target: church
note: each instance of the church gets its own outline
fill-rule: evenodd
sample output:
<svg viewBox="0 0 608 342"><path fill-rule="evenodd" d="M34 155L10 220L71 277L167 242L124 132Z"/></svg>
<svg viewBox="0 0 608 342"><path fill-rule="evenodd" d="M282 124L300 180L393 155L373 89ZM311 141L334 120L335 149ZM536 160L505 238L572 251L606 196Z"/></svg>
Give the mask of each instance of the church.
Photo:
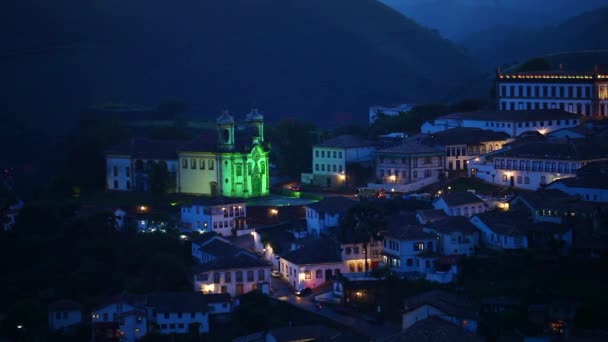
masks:
<svg viewBox="0 0 608 342"><path fill-rule="evenodd" d="M116 146L106 151L106 186L107 190L130 191L146 191L150 189L146 166L151 162L163 162L167 164L170 177L175 185L174 191L187 194L244 198L256 197L268 195L270 187L269 166L269 145L264 140L264 117L255 108L245 117L244 124L238 124L226 110L216 119L216 130L203 133L190 142L182 143L154 141L143 139L133 139L130 144ZM160 145L166 150L161 159L158 154Z"/></svg>

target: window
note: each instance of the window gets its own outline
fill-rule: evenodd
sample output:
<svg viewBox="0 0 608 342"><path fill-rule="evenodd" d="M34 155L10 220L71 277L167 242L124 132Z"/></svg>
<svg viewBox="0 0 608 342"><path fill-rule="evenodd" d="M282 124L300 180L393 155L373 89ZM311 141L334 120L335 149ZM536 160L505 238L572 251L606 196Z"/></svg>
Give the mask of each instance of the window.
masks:
<svg viewBox="0 0 608 342"><path fill-rule="evenodd" d="M424 243L422 242L415 242L414 245L414 250L416 251L420 251L424 250Z"/></svg>
<svg viewBox="0 0 608 342"><path fill-rule="evenodd" d="M319 171L319 164L315 164L315 171Z"/></svg>
<svg viewBox="0 0 608 342"><path fill-rule="evenodd" d="M325 158L325 151L321 151L321 157L324 158Z"/></svg>
<svg viewBox="0 0 608 342"><path fill-rule="evenodd" d="M265 271L263 270L258 270L258 281L264 281L265 279Z"/></svg>
<svg viewBox="0 0 608 342"><path fill-rule="evenodd" d="M126 177L130 177L130 167L126 167L125 171L126 173Z"/></svg>
<svg viewBox="0 0 608 342"><path fill-rule="evenodd" d="M220 283L220 277L221 273L219 272L214 272L214 283Z"/></svg>
<svg viewBox="0 0 608 342"><path fill-rule="evenodd" d="M342 172L343 171L342 166L343 165L339 165L338 168L338 172Z"/></svg>
<svg viewBox="0 0 608 342"><path fill-rule="evenodd" d="M414 178L418 178L418 172L417 170L413 170L412 173L412 177Z"/></svg>
<svg viewBox="0 0 608 342"><path fill-rule="evenodd" d="M318 158L319 156L319 151L317 150L315 150L315 157Z"/></svg>
<svg viewBox="0 0 608 342"><path fill-rule="evenodd" d="M225 272L225 281L223 282L228 283L232 282L231 281L231 274L233 273L229 272Z"/></svg>
<svg viewBox="0 0 608 342"><path fill-rule="evenodd" d="M518 184L522 184L522 176L517 176L517 182Z"/></svg>
<svg viewBox="0 0 608 342"><path fill-rule="evenodd" d="M169 324L169 328L171 329L175 329L175 324L171 323L173 324Z"/></svg>
<svg viewBox="0 0 608 342"><path fill-rule="evenodd" d="M178 326L178 328L183 329L184 328L184 324L183 323L179 323Z"/></svg>
<svg viewBox="0 0 608 342"><path fill-rule="evenodd" d="M196 169L196 159L192 158L191 161L191 169Z"/></svg>
<svg viewBox="0 0 608 342"><path fill-rule="evenodd" d="M311 272L310 270L306 270L305 273L305 279L311 279Z"/></svg>
<svg viewBox="0 0 608 342"><path fill-rule="evenodd" d="M431 177L432 173L432 170L430 169L426 169L425 168L424 173L425 178Z"/></svg>
<svg viewBox="0 0 608 342"><path fill-rule="evenodd" d="M333 151L333 158L337 158L337 151Z"/></svg>
<svg viewBox="0 0 608 342"><path fill-rule="evenodd" d="M178 312L177 315L178 319L181 319L182 317L182 312Z"/></svg>
<svg viewBox="0 0 608 342"><path fill-rule="evenodd" d="M208 169L210 170L214 170L214 160L208 160Z"/></svg>
<svg viewBox="0 0 608 342"><path fill-rule="evenodd" d="M325 164L321 164L321 171L325 171Z"/></svg>
<svg viewBox="0 0 608 342"><path fill-rule="evenodd" d="M351 249L352 248L349 247L345 248L345 253L346 255L350 255L351 253Z"/></svg>
<svg viewBox="0 0 608 342"><path fill-rule="evenodd" d="M353 247L353 254L359 254L359 247Z"/></svg>
<svg viewBox="0 0 608 342"><path fill-rule="evenodd" d="M205 160L201 159L199 161L199 166L200 170L204 170L205 168Z"/></svg>
<svg viewBox="0 0 608 342"><path fill-rule="evenodd" d="M507 182L507 175L505 174L503 174L502 179L503 182Z"/></svg>
<svg viewBox="0 0 608 342"><path fill-rule="evenodd" d="M184 169L188 167L188 162L186 158L182 159L182 168L184 168Z"/></svg>
<svg viewBox="0 0 608 342"><path fill-rule="evenodd" d="M247 282L253 282L254 280L254 272L252 270L248 270L250 271L247 271Z"/></svg>
<svg viewBox="0 0 608 342"><path fill-rule="evenodd" d="M241 271L237 271L236 274L236 282L243 282L243 272Z"/></svg>
<svg viewBox="0 0 608 342"><path fill-rule="evenodd" d="M342 157L342 152L341 151L339 152L338 153L340 160Z"/></svg>
<svg viewBox="0 0 608 342"><path fill-rule="evenodd" d="M332 168L333 170L333 172L337 172L337 166L334 164Z"/></svg>
<svg viewBox="0 0 608 342"><path fill-rule="evenodd" d="M119 185L117 180L114 180L113 184L114 188L114 189L118 189Z"/></svg>
<svg viewBox="0 0 608 342"><path fill-rule="evenodd" d="M316 278L318 279L322 279L323 277L323 271L321 270L316 270Z"/></svg>
<svg viewBox="0 0 608 342"><path fill-rule="evenodd" d="M114 165L113 170L114 177L117 177L118 175L118 168L119 167L115 166Z"/></svg>
<svg viewBox="0 0 608 342"><path fill-rule="evenodd" d="M429 156L427 156L426 158L425 156L424 163L427 164L431 164L432 160L433 159Z"/></svg>

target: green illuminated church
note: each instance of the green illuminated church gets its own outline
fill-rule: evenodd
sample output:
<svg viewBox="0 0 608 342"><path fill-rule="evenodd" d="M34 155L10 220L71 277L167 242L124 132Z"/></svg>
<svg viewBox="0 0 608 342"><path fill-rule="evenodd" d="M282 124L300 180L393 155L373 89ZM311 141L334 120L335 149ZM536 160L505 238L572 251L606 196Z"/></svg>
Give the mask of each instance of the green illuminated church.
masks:
<svg viewBox="0 0 608 342"><path fill-rule="evenodd" d="M182 193L201 195L248 198L268 195L270 187L269 168L269 145L264 142L264 117L254 108L250 113L245 116L244 124L237 124L232 116L226 111L216 119L216 131L204 134L182 147L178 152L177 190Z"/></svg>

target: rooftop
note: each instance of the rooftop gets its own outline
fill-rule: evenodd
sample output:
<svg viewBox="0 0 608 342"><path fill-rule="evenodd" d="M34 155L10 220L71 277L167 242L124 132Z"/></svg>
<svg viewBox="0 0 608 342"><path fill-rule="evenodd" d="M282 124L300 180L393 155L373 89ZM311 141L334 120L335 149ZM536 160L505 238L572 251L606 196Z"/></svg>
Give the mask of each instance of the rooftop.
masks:
<svg viewBox="0 0 608 342"><path fill-rule="evenodd" d="M476 227L465 217L461 216L449 216L447 218L430 223L425 226L432 229L439 233L448 234L454 232L459 232L467 234L472 234L478 231Z"/></svg>
<svg viewBox="0 0 608 342"><path fill-rule="evenodd" d="M457 192L447 193L441 196L440 199L443 199L448 206L457 206L474 203L484 203L484 201L480 198L471 192L466 191L464 192Z"/></svg>
<svg viewBox="0 0 608 342"><path fill-rule="evenodd" d="M475 304L464 297L458 296L442 290L433 290L419 295L406 298L403 303L406 312L410 311L425 305L430 305L440 310L446 314L455 317L463 319L476 319L478 316L479 307Z"/></svg>
<svg viewBox="0 0 608 342"><path fill-rule="evenodd" d="M554 142L534 141L526 142L519 144L514 144L511 148L502 150L497 152L493 155L494 158L509 157L536 159L569 160L576 160L574 161L608 158L608 144L604 141L597 141L593 142L584 140L572 140L568 142Z"/></svg>
<svg viewBox="0 0 608 342"><path fill-rule="evenodd" d="M279 342L311 341L330 341L342 335L338 330L321 325L309 325L305 326L294 326L272 329L268 334L274 336L274 341Z"/></svg>
<svg viewBox="0 0 608 342"><path fill-rule="evenodd" d="M419 222L423 224L424 224L428 222L432 222L444 219L449 217L443 210L439 209L422 209L416 211L416 215L420 217L420 219L424 222Z"/></svg>
<svg viewBox="0 0 608 342"><path fill-rule="evenodd" d="M433 239L436 237L433 234L424 232L422 226L417 224L413 224L405 223L403 216L398 215L391 218L389 222L389 230L383 235L400 240L425 239Z"/></svg>
<svg viewBox="0 0 608 342"><path fill-rule="evenodd" d="M340 253L339 246L334 242L328 239L322 238L308 241L300 248L289 252L280 257L296 265L306 265L328 263L337 263L342 261Z"/></svg>
<svg viewBox="0 0 608 342"><path fill-rule="evenodd" d="M242 252L248 252L229 243L218 239L215 239L203 244L199 248L203 253L211 255L217 257L228 257L236 255Z"/></svg>
<svg viewBox="0 0 608 342"><path fill-rule="evenodd" d="M264 260L256 256L252 256L247 254L237 254L239 255L230 256L217 259L207 263L195 265L193 268L194 273L198 273L210 271L221 270L239 269L254 268L270 268L271 264Z"/></svg>
<svg viewBox="0 0 608 342"><path fill-rule="evenodd" d="M447 321L437 317L431 316L431 317L418 321L406 330L400 333L384 339L378 340L382 342L404 342L408 341L427 342L443 342L447 341L460 342L480 342L485 340L481 337L477 336L470 332Z"/></svg>
<svg viewBox="0 0 608 342"><path fill-rule="evenodd" d="M147 296L147 305L156 308L157 312L161 313L188 312L208 312L208 307L209 297L201 292L168 292L164 293L151 294Z"/></svg>
<svg viewBox="0 0 608 342"><path fill-rule="evenodd" d="M311 203L306 205L306 207L316 211L323 214L325 213L332 214L339 214L347 212L349 209L357 204L357 201L346 197L340 196L330 196L332 197L327 197L317 202Z"/></svg>
<svg viewBox="0 0 608 342"><path fill-rule="evenodd" d="M48 308L50 312L59 311L80 311L82 310L82 306L77 302L70 300L59 300L49 304Z"/></svg>
<svg viewBox="0 0 608 342"><path fill-rule="evenodd" d="M372 142L353 135L341 135L336 137L315 145L314 147L344 148L370 147L373 147L374 145Z"/></svg>
<svg viewBox="0 0 608 342"><path fill-rule="evenodd" d="M378 151L378 154L433 154L442 155L445 153L443 148L434 146L431 146L418 142L409 141L399 145Z"/></svg>
<svg viewBox="0 0 608 342"><path fill-rule="evenodd" d="M608 189L608 161L602 161L600 162L595 162L587 164L582 168L576 171L576 175L575 177L559 179L548 185L550 189L553 184L563 184L568 187Z"/></svg>
<svg viewBox="0 0 608 342"><path fill-rule="evenodd" d="M448 146L449 145L477 145L483 142L500 141L506 140L510 138L510 135L504 132L498 132L490 130L486 130L479 128L461 127L457 127L427 135L422 139L423 143L430 145Z"/></svg>
<svg viewBox="0 0 608 342"><path fill-rule="evenodd" d="M563 119L581 119L583 116L558 109L544 109L540 110L529 110L507 111L490 111L460 112L451 113L440 117L436 120L448 119L465 120L494 121L511 121L518 122L537 121Z"/></svg>

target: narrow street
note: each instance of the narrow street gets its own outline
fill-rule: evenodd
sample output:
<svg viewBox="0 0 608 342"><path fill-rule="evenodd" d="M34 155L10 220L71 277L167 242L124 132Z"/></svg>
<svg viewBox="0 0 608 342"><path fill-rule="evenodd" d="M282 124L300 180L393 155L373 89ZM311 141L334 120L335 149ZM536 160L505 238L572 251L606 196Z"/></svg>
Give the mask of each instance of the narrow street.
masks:
<svg viewBox="0 0 608 342"><path fill-rule="evenodd" d="M293 292L284 281L278 278L272 278L271 283L271 296L276 299L284 301L301 309L306 310L348 326L358 333L368 337L373 340L390 336L400 332L400 326L393 323L386 322L382 325L371 323L358 314L354 313L352 315L334 311L332 308L326 305L319 309L313 299L315 294L304 297L295 296Z"/></svg>

